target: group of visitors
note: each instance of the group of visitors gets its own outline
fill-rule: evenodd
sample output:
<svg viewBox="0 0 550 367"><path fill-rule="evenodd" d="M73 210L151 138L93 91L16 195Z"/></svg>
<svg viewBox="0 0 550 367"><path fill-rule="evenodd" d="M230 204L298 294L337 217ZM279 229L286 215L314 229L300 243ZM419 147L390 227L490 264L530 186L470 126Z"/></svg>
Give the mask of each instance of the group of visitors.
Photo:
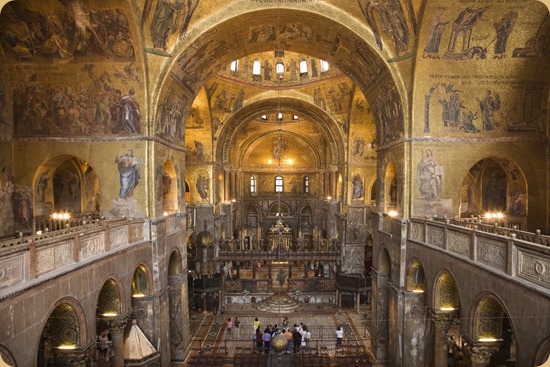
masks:
<svg viewBox="0 0 550 367"><path fill-rule="evenodd" d="M270 353L272 339L278 334L283 334L288 342L285 354L290 354L291 350L295 353L299 352L301 347L309 348L311 344L311 333L306 325L302 322L295 324L291 328L287 317L284 318L281 325L276 325L269 324L263 329L259 317L256 317L253 323L254 333L253 340L256 351L261 352ZM227 331L228 337L234 338L233 334L239 339L240 333L240 320L236 316L233 321L230 316L227 321ZM342 348L345 334L342 326L338 326L335 333L336 337L336 348Z"/></svg>
<svg viewBox="0 0 550 367"><path fill-rule="evenodd" d="M309 347L311 340L311 333L303 322L296 324L291 328L289 325L289 320L285 317L282 322L281 326L277 325L268 324L266 328L262 330L262 325L258 318L255 318L253 326L254 328L254 346L258 352L262 352L269 353L271 349L271 340L278 334L282 334L288 341L285 354L290 354L292 349L296 353L300 351L300 347Z"/></svg>

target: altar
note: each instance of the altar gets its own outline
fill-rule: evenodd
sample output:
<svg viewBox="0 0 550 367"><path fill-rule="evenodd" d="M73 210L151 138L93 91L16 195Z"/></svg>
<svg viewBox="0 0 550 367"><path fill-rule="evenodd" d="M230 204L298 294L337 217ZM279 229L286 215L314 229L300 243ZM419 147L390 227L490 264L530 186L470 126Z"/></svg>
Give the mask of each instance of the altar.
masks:
<svg viewBox="0 0 550 367"><path fill-rule="evenodd" d="M289 225L285 223L280 219L271 226L268 230L267 239L269 248L273 251L277 251L280 242L281 245L281 249L287 251L289 250L292 244L292 229Z"/></svg>

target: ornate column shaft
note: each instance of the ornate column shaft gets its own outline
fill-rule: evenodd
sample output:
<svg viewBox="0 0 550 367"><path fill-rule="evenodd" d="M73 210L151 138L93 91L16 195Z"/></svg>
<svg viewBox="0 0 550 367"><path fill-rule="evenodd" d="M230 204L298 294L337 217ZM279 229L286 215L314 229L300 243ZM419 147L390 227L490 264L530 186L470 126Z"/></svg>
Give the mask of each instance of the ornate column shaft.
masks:
<svg viewBox="0 0 550 367"><path fill-rule="evenodd" d="M117 318L109 321L109 329L111 334L113 350L114 355L113 358L113 367L124 367L124 351L123 338L125 329L127 323L125 318Z"/></svg>
<svg viewBox="0 0 550 367"><path fill-rule="evenodd" d="M447 367L448 351L448 333L450 326L456 323L456 311L449 312L430 309L434 323L434 367Z"/></svg>

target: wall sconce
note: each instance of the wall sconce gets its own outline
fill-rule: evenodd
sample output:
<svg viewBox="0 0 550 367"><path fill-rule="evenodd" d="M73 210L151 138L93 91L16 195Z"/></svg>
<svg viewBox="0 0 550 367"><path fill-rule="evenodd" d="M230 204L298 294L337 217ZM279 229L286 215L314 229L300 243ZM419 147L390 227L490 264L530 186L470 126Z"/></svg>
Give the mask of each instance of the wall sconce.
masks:
<svg viewBox="0 0 550 367"><path fill-rule="evenodd" d="M135 298L144 298L145 296L145 294L141 293L135 293L137 294L133 294L132 297Z"/></svg>
<svg viewBox="0 0 550 367"><path fill-rule="evenodd" d="M412 292L415 293L424 293L426 292L422 289L413 289Z"/></svg>
<svg viewBox="0 0 550 367"><path fill-rule="evenodd" d="M388 216L392 218L394 218L398 216L398 212L394 210L390 210L388 213Z"/></svg>
<svg viewBox="0 0 550 367"><path fill-rule="evenodd" d="M110 311L103 313L102 316L107 317L114 317L118 316L118 313L113 311Z"/></svg>
<svg viewBox="0 0 550 367"><path fill-rule="evenodd" d="M452 307L441 307L440 309L441 311L448 312L456 310L456 308Z"/></svg>

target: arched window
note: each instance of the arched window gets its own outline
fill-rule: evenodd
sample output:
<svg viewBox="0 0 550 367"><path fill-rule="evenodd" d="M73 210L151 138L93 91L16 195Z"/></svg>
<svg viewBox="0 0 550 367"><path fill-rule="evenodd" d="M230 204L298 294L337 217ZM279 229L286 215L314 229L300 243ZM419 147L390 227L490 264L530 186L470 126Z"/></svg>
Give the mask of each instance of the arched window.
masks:
<svg viewBox="0 0 550 367"><path fill-rule="evenodd" d="M260 76L261 72L261 64L259 59L255 59L253 63L252 74L255 76Z"/></svg>
<svg viewBox="0 0 550 367"><path fill-rule="evenodd" d="M267 121L268 119L267 115L262 115L261 118L263 121Z"/></svg>
<svg viewBox="0 0 550 367"><path fill-rule="evenodd" d="M277 116L277 120L279 120L279 121L283 119L283 115L280 111Z"/></svg>
<svg viewBox="0 0 550 367"><path fill-rule="evenodd" d="M250 179L250 192L252 193L256 193L256 178L253 176L251 176Z"/></svg>
<svg viewBox="0 0 550 367"><path fill-rule="evenodd" d="M303 187L304 193L309 193L309 177L307 176L305 176L304 179Z"/></svg>
<svg viewBox="0 0 550 367"><path fill-rule="evenodd" d="M285 64L281 61L278 61L276 64L276 73L279 74L283 74L285 70L284 65Z"/></svg>
<svg viewBox="0 0 550 367"><path fill-rule="evenodd" d="M284 191L284 184L283 177L281 176L276 176L275 179L275 192L279 193Z"/></svg>
<svg viewBox="0 0 550 367"><path fill-rule="evenodd" d="M329 63L327 61L321 60L320 61L320 68L321 72L327 72L329 69Z"/></svg>
<svg viewBox="0 0 550 367"><path fill-rule="evenodd" d="M231 62L230 67L230 71L234 72L238 71L238 60L235 60Z"/></svg>
<svg viewBox="0 0 550 367"><path fill-rule="evenodd" d="M298 120L300 118L296 115L293 115L292 119L294 120Z"/></svg>
<svg viewBox="0 0 550 367"><path fill-rule="evenodd" d="M309 73L308 72L308 65L306 60L301 60L300 63L300 75Z"/></svg>

